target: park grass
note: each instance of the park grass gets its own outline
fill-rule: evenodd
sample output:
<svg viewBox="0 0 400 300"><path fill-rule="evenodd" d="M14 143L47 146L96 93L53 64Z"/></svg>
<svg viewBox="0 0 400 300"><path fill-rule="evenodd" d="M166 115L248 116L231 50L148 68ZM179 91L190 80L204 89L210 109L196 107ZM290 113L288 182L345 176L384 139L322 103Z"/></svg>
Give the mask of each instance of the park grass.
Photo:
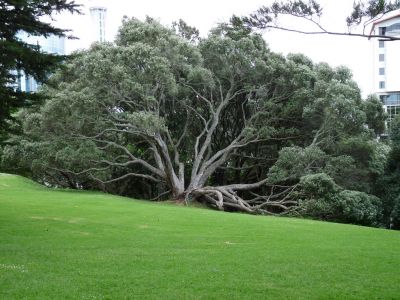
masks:
<svg viewBox="0 0 400 300"><path fill-rule="evenodd" d="M98 193L48 189L21 177L2 174L0 178L0 299L365 299L400 299L400 233L395 231L307 220L256 216L218 212L205 209L153 203Z"/></svg>

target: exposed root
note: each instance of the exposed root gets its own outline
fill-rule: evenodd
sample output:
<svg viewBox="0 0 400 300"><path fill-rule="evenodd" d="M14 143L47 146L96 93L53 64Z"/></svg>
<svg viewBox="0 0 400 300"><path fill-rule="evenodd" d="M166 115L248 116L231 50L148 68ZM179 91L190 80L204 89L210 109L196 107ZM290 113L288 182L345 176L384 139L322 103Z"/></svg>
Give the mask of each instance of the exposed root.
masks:
<svg viewBox="0 0 400 300"><path fill-rule="evenodd" d="M287 212L289 210L294 206L298 204L298 202L292 198L293 192L296 189L297 185L291 186L271 186L269 195L265 196L248 191L247 194L252 196L253 198L249 199L245 199L242 195L238 195L237 191L247 191L243 187L243 185L240 185L238 190L235 190L235 185L228 186L213 187L209 186L193 190L190 194L197 198L202 199L220 210L225 210L227 208L254 214L264 214L275 215Z"/></svg>

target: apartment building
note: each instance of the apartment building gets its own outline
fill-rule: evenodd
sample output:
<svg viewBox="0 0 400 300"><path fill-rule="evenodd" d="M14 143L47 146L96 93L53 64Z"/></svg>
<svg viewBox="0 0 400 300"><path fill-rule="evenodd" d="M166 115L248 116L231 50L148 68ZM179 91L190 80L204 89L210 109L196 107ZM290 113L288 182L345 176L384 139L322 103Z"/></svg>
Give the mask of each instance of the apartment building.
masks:
<svg viewBox="0 0 400 300"><path fill-rule="evenodd" d="M396 41L391 41L379 39L375 39L371 42L373 43L373 90L379 97L388 115L387 127L389 130L391 121L396 115L400 114L400 40ZM373 23L371 33L371 35L376 34L398 37L400 38L400 10L397 10L389 15L380 19Z"/></svg>

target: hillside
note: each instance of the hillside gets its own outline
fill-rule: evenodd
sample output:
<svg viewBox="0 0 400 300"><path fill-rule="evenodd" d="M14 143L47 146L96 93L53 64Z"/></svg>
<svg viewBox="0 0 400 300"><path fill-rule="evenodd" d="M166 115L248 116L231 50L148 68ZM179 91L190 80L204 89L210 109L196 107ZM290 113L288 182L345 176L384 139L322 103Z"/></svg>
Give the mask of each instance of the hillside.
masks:
<svg viewBox="0 0 400 300"><path fill-rule="evenodd" d="M395 231L306 220L244 215L140 201L98 193L48 189L21 177L2 174L0 178L0 299L228 299L263 299L267 298L312 299L330 298L335 299L398 299L400 292L400 233Z"/></svg>

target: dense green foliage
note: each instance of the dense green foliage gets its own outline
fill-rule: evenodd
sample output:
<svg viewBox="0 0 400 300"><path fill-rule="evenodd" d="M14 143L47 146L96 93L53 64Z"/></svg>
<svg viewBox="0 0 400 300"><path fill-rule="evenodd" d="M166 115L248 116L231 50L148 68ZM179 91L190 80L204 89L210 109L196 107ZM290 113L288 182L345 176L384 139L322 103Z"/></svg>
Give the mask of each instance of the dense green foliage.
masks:
<svg viewBox="0 0 400 300"><path fill-rule="evenodd" d="M300 206L304 215L311 216L319 219L337 221L342 221L346 222L373 226L377 224L381 216L379 198L358 191L346 190L340 189L330 177L323 173L318 174L308 175L301 178L300 184L302 188L299 196L301 200Z"/></svg>
<svg viewBox="0 0 400 300"><path fill-rule="evenodd" d="M19 176L0 175L0 298L5 299L225 299L327 299L396 299L400 293L398 282L400 274L400 246L399 233L385 230L306 220L220 213L215 211L137 201L99 193L65 190L49 190Z"/></svg>
<svg viewBox="0 0 400 300"><path fill-rule="evenodd" d="M374 95L370 95L365 101L364 104L365 108L364 109L366 114L367 120L367 124L369 128L374 130L375 134L378 136L384 133L385 129L385 125L386 115L382 104L378 97Z"/></svg>
<svg viewBox="0 0 400 300"><path fill-rule="evenodd" d="M375 187L375 193L383 200L384 219L383 221L386 226L391 228L400 229L400 156L400 116L397 116L392 122L390 135L391 149L387 161L385 170L376 182Z"/></svg>
<svg viewBox="0 0 400 300"><path fill-rule="evenodd" d="M13 115L19 108L30 105L39 101L40 99L37 94L28 94L17 90L15 87L18 75L18 71L32 76L38 81L43 82L51 71L55 69L65 57L59 56L41 51L39 45L30 45L18 38L17 34L23 32L32 35L49 37L50 35L61 36L66 36L68 31L53 26L49 23L43 20L44 17L50 17L54 14L64 11L68 11L72 13L77 12L78 6L73 1L61 0L34 1L30 0L2 0L0 3L0 63L0 142L4 140L10 128L10 121L14 120Z"/></svg>

